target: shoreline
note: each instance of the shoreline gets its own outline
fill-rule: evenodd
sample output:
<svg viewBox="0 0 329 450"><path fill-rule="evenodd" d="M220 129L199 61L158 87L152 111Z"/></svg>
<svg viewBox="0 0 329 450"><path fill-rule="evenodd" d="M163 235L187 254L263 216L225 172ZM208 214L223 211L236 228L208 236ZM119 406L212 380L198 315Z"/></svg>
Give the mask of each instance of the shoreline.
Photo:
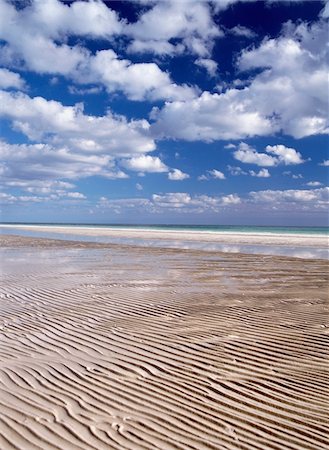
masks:
<svg viewBox="0 0 329 450"><path fill-rule="evenodd" d="M288 234L264 232L260 233L250 232L220 231L180 230L164 230L145 228L132 229L123 227L117 228L111 228L87 226L67 226L63 225L59 226L55 225L18 225L0 224L0 230L14 229L41 232L49 232L76 235L133 238L171 240L180 239L187 241L212 242L227 244L256 244L267 245L327 247L329 239L328 235L300 234Z"/></svg>

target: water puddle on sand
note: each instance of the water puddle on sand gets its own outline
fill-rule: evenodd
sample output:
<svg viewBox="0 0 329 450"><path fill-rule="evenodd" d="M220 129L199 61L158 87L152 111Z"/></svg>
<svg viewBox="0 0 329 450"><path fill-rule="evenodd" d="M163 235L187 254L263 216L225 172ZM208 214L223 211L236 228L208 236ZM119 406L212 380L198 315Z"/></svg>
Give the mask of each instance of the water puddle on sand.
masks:
<svg viewBox="0 0 329 450"><path fill-rule="evenodd" d="M73 233L60 233L44 231L36 231L10 228L1 229L1 234L8 234L12 233L20 236L41 237L51 239L71 240L85 242L92 242L110 244L139 246L143 247L168 248L205 251L231 253L237 253L258 254L282 256L294 257L306 259L329 259L329 254L328 247L322 247L300 246L296 247L288 245L276 245L272 243L264 245L258 244L248 245L250 244L228 244L209 242L187 241L183 239L153 239L141 237L137 238L106 236L77 235Z"/></svg>

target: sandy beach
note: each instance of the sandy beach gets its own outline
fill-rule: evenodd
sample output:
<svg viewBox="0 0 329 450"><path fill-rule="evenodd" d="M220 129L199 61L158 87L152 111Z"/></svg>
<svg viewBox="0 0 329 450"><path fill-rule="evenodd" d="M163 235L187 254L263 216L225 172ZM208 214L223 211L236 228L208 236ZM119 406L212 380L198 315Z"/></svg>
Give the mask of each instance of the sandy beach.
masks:
<svg viewBox="0 0 329 450"><path fill-rule="evenodd" d="M1 249L0 432L0 450L96 449L166 450L187 449L272 449L311 450L328 448L328 337L329 333L328 300L328 262L324 260L155 248L148 248L3 235L0 239ZM322 237L306 236L313 245L323 245ZM268 236L267 239L293 239L285 236ZM185 239L201 239L196 237L185 233ZM237 236L228 236L232 239L245 239Z"/></svg>

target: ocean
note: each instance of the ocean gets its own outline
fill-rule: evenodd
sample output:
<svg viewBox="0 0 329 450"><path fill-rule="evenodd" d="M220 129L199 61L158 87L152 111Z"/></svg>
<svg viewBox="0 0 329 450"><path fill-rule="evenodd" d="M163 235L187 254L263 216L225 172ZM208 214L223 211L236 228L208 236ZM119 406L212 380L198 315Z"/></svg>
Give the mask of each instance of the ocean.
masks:
<svg viewBox="0 0 329 450"><path fill-rule="evenodd" d="M78 227L86 227L101 228L118 229L123 228L132 230L137 229L153 230L174 231L188 231L211 232L253 233L278 234L329 235L329 227L309 226L305 227L297 226L263 226L231 225L193 225L149 224L145 225L137 224L105 224L83 223L17 223L11 222L13 223L4 223L0 224L9 225L17 225L56 226L62 226L75 228Z"/></svg>

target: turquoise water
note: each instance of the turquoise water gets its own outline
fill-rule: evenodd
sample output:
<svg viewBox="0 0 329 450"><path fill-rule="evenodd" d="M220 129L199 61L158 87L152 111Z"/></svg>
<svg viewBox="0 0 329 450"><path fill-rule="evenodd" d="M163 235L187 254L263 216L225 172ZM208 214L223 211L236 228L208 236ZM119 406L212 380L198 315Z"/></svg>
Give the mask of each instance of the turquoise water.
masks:
<svg viewBox="0 0 329 450"><path fill-rule="evenodd" d="M243 226L211 225L146 225L116 224L68 223L8 223L8 225L37 225L56 226L79 227L112 228L143 229L173 231L194 231L217 232L255 233L293 234L329 235L329 227L309 227L275 226Z"/></svg>

